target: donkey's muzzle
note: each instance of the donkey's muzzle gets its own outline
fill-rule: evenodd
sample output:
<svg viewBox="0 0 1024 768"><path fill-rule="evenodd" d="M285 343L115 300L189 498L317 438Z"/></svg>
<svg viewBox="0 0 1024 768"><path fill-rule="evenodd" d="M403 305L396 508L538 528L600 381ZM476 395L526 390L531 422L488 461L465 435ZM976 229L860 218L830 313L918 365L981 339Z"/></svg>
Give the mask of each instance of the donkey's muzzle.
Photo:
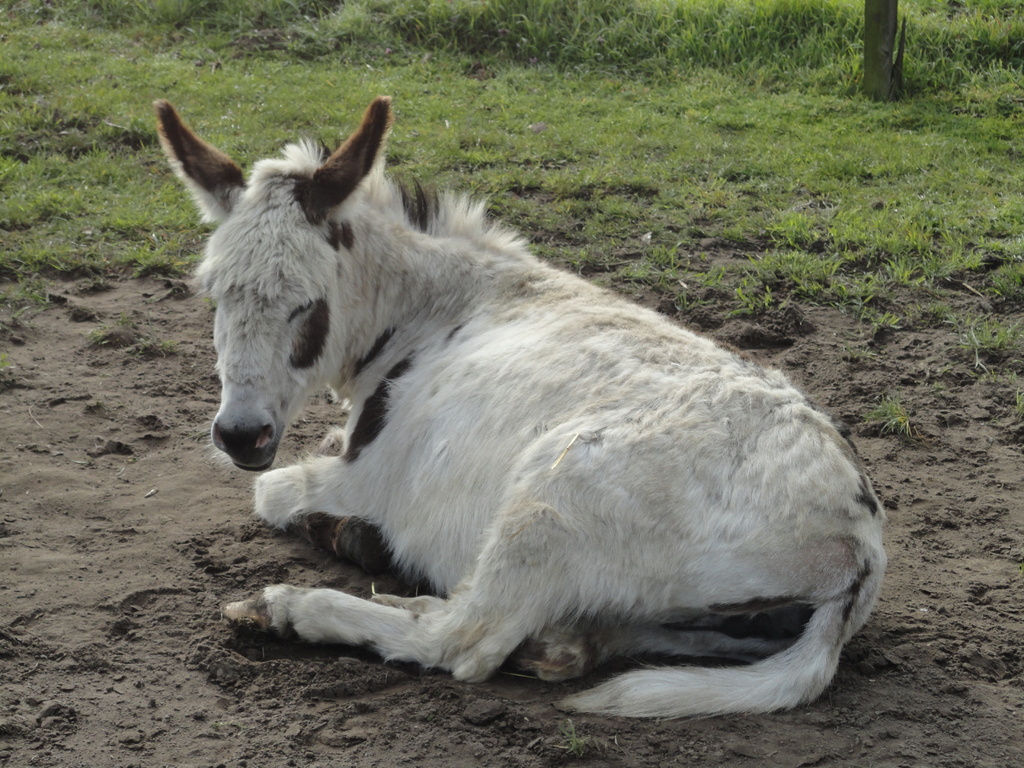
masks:
<svg viewBox="0 0 1024 768"><path fill-rule="evenodd" d="M277 446L277 436L273 425L267 424L256 427L231 427L223 426L215 421L212 430L212 438L216 447L227 454L236 466L242 469L252 471L261 471L270 467L273 462Z"/></svg>

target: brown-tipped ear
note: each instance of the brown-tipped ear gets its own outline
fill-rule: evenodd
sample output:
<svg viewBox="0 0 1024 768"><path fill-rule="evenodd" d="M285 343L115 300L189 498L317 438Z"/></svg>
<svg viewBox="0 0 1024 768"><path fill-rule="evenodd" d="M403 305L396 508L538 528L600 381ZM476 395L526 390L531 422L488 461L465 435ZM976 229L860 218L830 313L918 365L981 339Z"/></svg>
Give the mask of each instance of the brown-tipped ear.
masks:
<svg viewBox="0 0 1024 768"><path fill-rule="evenodd" d="M223 220L230 213L238 193L245 185L240 167L227 155L203 141L184 123L171 104L165 100L157 100L154 104L158 120L158 130L160 141L174 171L188 186L206 220L213 221Z"/></svg>
<svg viewBox="0 0 1024 768"><path fill-rule="evenodd" d="M386 96L379 96L369 105L357 130L315 171L311 180L298 185L296 193L310 221L316 222L324 220L331 209L341 204L372 169L382 149L392 123L391 98Z"/></svg>

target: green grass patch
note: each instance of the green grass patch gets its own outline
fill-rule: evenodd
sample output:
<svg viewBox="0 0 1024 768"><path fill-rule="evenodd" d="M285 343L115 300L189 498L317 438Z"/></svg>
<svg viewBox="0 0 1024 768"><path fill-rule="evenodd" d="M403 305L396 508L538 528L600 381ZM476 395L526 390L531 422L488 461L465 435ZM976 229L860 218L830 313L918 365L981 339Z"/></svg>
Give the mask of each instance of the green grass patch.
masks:
<svg viewBox="0 0 1024 768"><path fill-rule="evenodd" d="M887 394L879 398L875 407L870 410L865 416L865 421L878 427L880 434L885 435L893 435L908 441L918 439L917 431L911 422L910 415L897 395Z"/></svg>
<svg viewBox="0 0 1024 768"><path fill-rule="evenodd" d="M102 325L90 331L87 336L89 342L93 347L125 350L130 354L151 357L165 357L176 354L178 350L177 345L173 340L159 340L141 330L136 322L122 314L112 323Z"/></svg>
<svg viewBox="0 0 1024 768"><path fill-rule="evenodd" d="M997 317L969 317L959 318L956 324L960 346L971 354L975 369L989 371L992 365L1005 362L1010 358L1014 358L1015 368L1019 366L1021 355L1024 351L1024 322L1009 322Z"/></svg>
<svg viewBox="0 0 1024 768"><path fill-rule="evenodd" d="M589 738L578 735L574 724L571 719L566 719L559 727L559 734L563 741L555 747L563 750L569 755L577 759L583 758L587 751L590 742Z"/></svg>
<svg viewBox="0 0 1024 768"><path fill-rule="evenodd" d="M5 51L0 74L0 279L30 286L55 276L180 275L191 269L206 234L182 186L173 180L157 146L151 101L169 97L202 135L247 166L303 135L333 145L351 129L369 100L380 92L394 95L397 119L389 154L392 172L487 196L494 213L526 233L539 255L599 280L659 292L681 309L712 303L724 314L770 314L793 300L840 307L863 319L868 336L912 322L943 325L950 319L916 311L965 291L984 296L998 312L1018 312L1024 300L1024 164L1021 159L1024 22L1012 3L987 0L960 6L924 0L904 2L910 31L907 100L883 106L857 96L862 0L629 0L622 2L531 0L351 0L342 5L311 0L96 0L77 4L19 0L0 15ZM1007 364L1014 352L985 349L984 325L956 331L983 365Z"/></svg>

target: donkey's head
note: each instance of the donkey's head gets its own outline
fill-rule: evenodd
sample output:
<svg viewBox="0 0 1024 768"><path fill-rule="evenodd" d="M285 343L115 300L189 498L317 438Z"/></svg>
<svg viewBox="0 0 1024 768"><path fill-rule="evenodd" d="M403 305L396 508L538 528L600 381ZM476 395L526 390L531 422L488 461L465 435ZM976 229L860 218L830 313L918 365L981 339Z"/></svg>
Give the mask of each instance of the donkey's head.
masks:
<svg viewBox="0 0 1024 768"><path fill-rule="evenodd" d="M339 222L338 213L376 163L391 123L390 100L380 96L369 106L358 129L327 159L311 144L288 146L282 159L258 162L247 184L237 163L193 133L167 101L156 102L160 139L172 167L192 193L205 220L220 223L209 242L196 276L216 304L214 339L222 388L221 405L212 427L213 443L243 469L261 470L271 466L283 431L313 388L324 385L337 373L339 297L346 267L338 252L351 247L351 230Z"/></svg>

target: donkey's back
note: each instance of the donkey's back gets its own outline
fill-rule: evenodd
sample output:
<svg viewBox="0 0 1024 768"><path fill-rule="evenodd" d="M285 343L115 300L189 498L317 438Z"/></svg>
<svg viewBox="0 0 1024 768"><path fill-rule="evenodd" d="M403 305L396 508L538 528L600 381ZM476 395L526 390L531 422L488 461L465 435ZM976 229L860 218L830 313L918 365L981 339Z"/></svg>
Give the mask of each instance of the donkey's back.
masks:
<svg viewBox="0 0 1024 768"><path fill-rule="evenodd" d="M233 161L195 136L165 101L158 104L163 146L209 218L220 221L198 275L218 303L215 336L223 395L212 438L243 469L269 468L282 433L310 392L329 383L351 405L338 456L321 457L261 475L256 488L256 512L274 526L307 530L328 520L333 533L367 524L382 537L393 563L408 576L427 580L437 596L362 600L337 591L274 586L226 609L227 616L311 640L370 645L384 656L447 669L463 681L483 680L506 661L551 680L575 677L613 655L638 652L740 659L749 666L663 668L631 672L564 702L571 709L637 716L677 716L790 707L818 696L835 672L841 647L867 618L879 591L886 561L881 542L882 511L849 440L779 372L766 370L661 317L536 261L516 236L486 220L478 204L402 190L383 177L380 155L392 116L387 98L373 102L356 132L328 159L308 147L291 147L283 160L259 163L247 184Z"/></svg>

